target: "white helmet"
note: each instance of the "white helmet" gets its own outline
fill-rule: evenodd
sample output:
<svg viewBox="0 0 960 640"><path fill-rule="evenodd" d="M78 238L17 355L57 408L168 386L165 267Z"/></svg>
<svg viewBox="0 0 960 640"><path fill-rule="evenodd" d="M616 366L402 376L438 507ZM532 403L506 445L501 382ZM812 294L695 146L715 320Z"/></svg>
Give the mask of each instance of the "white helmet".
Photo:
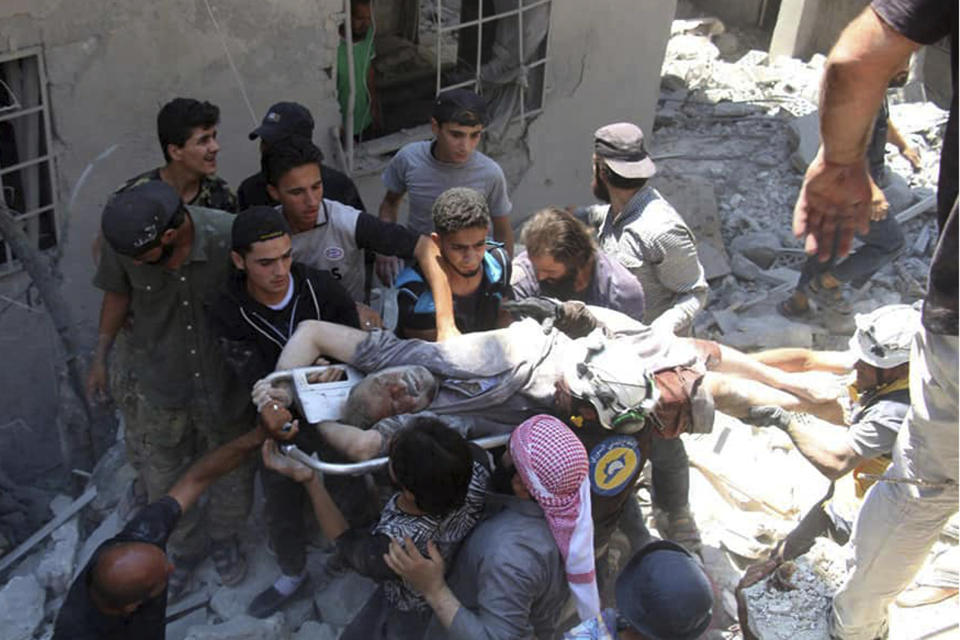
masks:
<svg viewBox="0 0 960 640"><path fill-rule="evenodd" d="M635 358L630 358L628 353L616 353L607 346L600 329L595 329L590 335L572 342L566 349L562 370L564 381L573 396L591 403L597 411L599 421L604 428L624 433L631 433L639 430L644 426L646 418L653 412L660 395L651 372L647 371Z"/></svg>
<svg viewBox="0 0 960 640"><path fill-rule="evenodd" d="M857 314L855 318L856 330L849 343L851 351L861 360L872 366L882 369L889 369L909 361L911 346L919 327L920 312L911 306L902 304L895 304L881 307L868 314Z"/></svg>

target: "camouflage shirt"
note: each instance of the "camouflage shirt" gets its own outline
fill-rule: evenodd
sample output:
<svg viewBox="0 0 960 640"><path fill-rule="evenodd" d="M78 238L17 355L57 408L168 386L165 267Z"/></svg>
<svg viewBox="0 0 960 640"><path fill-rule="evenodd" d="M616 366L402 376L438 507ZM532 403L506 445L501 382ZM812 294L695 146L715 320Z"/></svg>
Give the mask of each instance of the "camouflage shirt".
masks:
<svg viewBox="0 0 960 640"><path fill-rule="evenodd" d="M232 213L237 213L237 198L227 185L226 181L214 174L202 177L197 195L191 201L184 204L220 210ZM159 167L132 178L123 184L116 192L121 192L151 180L161 180Z"/></svg>

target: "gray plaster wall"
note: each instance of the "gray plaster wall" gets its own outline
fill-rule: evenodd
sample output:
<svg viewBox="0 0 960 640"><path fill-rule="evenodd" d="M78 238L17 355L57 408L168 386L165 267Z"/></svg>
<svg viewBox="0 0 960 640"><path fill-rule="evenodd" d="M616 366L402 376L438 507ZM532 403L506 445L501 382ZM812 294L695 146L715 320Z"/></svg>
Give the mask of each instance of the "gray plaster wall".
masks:
<svg viewBox="0 0 960 640"><path fill-rule="evenodd" d="M223 34L214 27L205 0L168 0L148 3L119 0L3 0L0 4L0 54L40 46L46 65L59 190L63 288L84 343L93 346L101 294L91 284L93 266L90 249L105 199L125 179L163 163L155 132L155 115L161 104L178 95L210 100L221 107L219 172L233 187L258 168L257 145L246 136L269 105L278 100L297 100L312 109L317 125L315 139L329 159L335 156L329 129L339 123L334 71L343 0L208 0ZM608 122L631 119L650 132L659 91L659 72L676 1L606 0L586 6L581 0L555 0L552 7L544 111L525 128L512 130L509 141L489 150L508 172L516 224L540 206L589 202L592 131ZM0 368L0 387L7 412L0 424L19 417L54 441L56 408L53 362L63 359L44 314L15 307L0 316L0 343L8 366ZM383 192L377 175L357 180L368 208L375 213ZM28 283L22 274L0 279L0 295L14 296ZM256 115L250 113L223 49L226 42ZM77 189L77 182L87 166L115 145L113 151L95 163L86 181ZM64 204L76 187L74 206L69 212Z"/></svg>

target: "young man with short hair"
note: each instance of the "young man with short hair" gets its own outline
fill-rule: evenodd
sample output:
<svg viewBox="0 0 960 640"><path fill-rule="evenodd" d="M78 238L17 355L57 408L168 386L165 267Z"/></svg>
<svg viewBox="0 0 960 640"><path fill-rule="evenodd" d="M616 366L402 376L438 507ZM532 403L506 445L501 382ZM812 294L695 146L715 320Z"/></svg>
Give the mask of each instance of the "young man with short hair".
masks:
<svg viewBox="0 0 960 640"><path fill-rule="evenodd" d="M349 134L358 137L372 137L381 126L381 121L376 92L373 62L375 55L374 41L375 31L373 24L373 8L371 0L350 0L350 25L353 51L354 79L353 131ZM337 51L337 93L344 130L346 129L350 90L350 76L347 58L346 23L339 27L340 39Z"/></svg>
<svg viewBox="0 0 960 640"><path fill-rule="evenodd" d="M291 137L298 137L311 141L314 129L314 120L307 107L295 102L278 102L269 108L260 125L248 135L251 140L260 139L260 156L266 153L270 146ZM365 207L354 182L345 174L321 163L321 176L324 187L324 197L344 204L364 212ZM261 205L275 206L279 203L268 194L266 178L262 170L246 178L238 188L238 210L242 211L250 207Z"/></svg>
<svg viewBox="0 0 960 640"><path fill-rule="evenodd" d="M427 236L419 236L401 225L385 222L351 207L325 198L320 165L321 151L309 141L299 138L288 138L270 147L262 158L263 170L268 182L268 192L276 200L293 233L292 239L294 260L320 270L327 270L340 282L356 302L363 301L365 270L363 250L410 259L415 258L423 270L436 303L438 336L442 339L456 334L449 283L439 263L439 250ZM362 329L371 330L380 325L379 316L362 318Z"/></svg>
<svg viewBox="0 0 960 640"><path fill-rule="evenodd" d="M511 317L500 308L500 301L511 298L510 281L511 265L509 257L500 245L486 240L490 219L486 201L480 193L471 188L451 188L439 196L433 206L434 231L430 237L439 249L442 267L448 278L454 297L454 310L457 327L464 333L500 328L510 323ZM424 280L421 268L416 264L404 269L397 278L399 316L397 334L402 337L436 340L436 329L433 298Z"/></svg>
<svg viewBox="0 0 960 640"><path fill-rule="evenodd" d="M157 116L157 128L159 141L166 164L128 180L118 191L122 191L152 180L161 180L174 187L185 204L222 210L233 213L237 212L237 201L224 180L216 175L218 154L220 147L217 138L220 111L216 105L189 98L175 98L163 106Z"/></svg>
<svg viewBox="0 0 960 640"><path fill-rule="evenodd" d="M476 149L486 122L486 108L482 98L468 89L455 89L439 94L433 105L431 124L434 140L409 143L398 152L381 175L387 192L380 206L379 217L386 222L397 222L400 204L405 194L409 192L410 198L408 226L418 233L427 234L432 231L431 209L437 197L451 187L469 187L477 190L486 198L492 220L494 240L503 244L508 254L513 255L513 235L509 217L512 208L503 171L496 162ZM377 265L378 276L385 282L392 282L400 266L380 255Z"/></svg>
<svg viewBox="0 0 960 640"><path fill-rule="evenodd" d="M641 321L644 313L644 293L640 284L629 271L615 260L598 250L587 228L570 213L559 208L548 208L538 212L523 226L522 237L527 250L514 258L514 270L511 283L514 297L518 299L541 296L553 297L562 301L579 300L587 304L609 308Z"/></svg>
<svg viewBox="0 0 960 640"><path fill-rule="evenodd" d="M220 342L228 364L242 384L247 386L272 371L283 347L299 323L304 320L324 320L359 328L358 310L346 290L326 271L319 271L293 261L290 229L283 215L273 207L257 206L237 214L232 224L230 257L234 268L211 309L214 332ZM263 469L260 476L266 500L265 512L268 535L282 575L254 599L247 612L256 617L266 618L303 590L307 575L305 570L307 534L302 514L307 497L300 485L268 469ZM353 522L370 516L369 509L357 507L356 501L348 501L348 515ZM323 445L315 439L306 438L299 444L311 453ZM334 480L337 497L341 499L346 478Z"/></svg>

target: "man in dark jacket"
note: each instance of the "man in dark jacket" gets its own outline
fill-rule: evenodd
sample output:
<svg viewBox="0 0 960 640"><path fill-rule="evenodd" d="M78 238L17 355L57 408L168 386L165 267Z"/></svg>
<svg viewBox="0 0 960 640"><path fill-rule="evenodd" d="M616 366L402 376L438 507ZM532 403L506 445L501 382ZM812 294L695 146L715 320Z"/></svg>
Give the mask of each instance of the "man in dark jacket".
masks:
<svg viewBox="0 0 960 640"><path fill-rule="evenodd" d="M283 215L272 207L258 205L239 214L233 224L231 259L235 268L212 309L213 325L228 363L240 382L250 386L257 379L271 372L283 347L301 321L321 319L354 327L360 326L356 306L347 292L330 274L293 262L290 230ZM302 515L305 493L300 486L279 474L263 468L261 475L267 505L266 512L270 544L276 551L282 575L250 604L250 614L266 618L298 592L305 581L306 531ZM319 443L308 440L309 434L304 432L301 447L316 451ZM339 497L340 482L333 480L330 488ZM363 515L345 508L351 519L363 519ZM351 499L351 505L363 502Z"/></svg>

